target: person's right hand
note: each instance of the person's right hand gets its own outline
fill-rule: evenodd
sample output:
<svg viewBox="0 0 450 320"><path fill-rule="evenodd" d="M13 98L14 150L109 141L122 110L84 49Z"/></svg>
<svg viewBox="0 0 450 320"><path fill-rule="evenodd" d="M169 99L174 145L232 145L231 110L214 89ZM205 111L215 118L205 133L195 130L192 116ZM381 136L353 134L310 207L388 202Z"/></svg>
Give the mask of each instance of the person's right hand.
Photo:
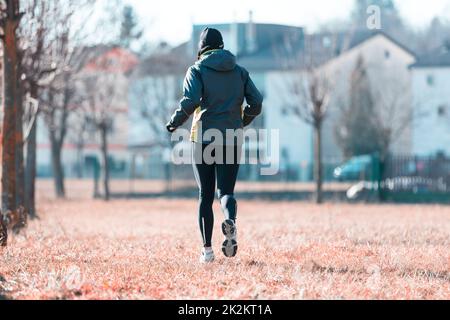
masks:
<svg viewBox="0 0 450 320"><path fill-rule="evenodd" d="M171 133L175 132L177 128L172 125L170 121L169 123L166 124L166 129L167 129L169 133Z"/></svg>

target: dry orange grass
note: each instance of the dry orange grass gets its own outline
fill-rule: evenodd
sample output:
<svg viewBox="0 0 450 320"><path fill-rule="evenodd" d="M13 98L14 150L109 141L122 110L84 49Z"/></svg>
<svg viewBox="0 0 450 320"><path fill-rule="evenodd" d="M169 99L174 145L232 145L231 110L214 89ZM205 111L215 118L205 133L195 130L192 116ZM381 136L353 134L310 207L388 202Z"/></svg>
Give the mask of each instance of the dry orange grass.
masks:
<svg viewBox="0 0 450 320"><path fill-rule="evenodd" d="M31 222L25 234L12 237L8 247L0 250L0 296L17 299L180 299L184 298L283 299L450 299L450 208L438 206L373 206L332 204L321 206L298 203L239 202L239 255L235 260L221 257L219 224L223 216L216 206L216 228L214 237L217 259L211 266L197 263L201 241L197 228L195 200L164 200L114 201L107 203L85 199L58 201L46 199L39 202L40 221Z"/></svg>

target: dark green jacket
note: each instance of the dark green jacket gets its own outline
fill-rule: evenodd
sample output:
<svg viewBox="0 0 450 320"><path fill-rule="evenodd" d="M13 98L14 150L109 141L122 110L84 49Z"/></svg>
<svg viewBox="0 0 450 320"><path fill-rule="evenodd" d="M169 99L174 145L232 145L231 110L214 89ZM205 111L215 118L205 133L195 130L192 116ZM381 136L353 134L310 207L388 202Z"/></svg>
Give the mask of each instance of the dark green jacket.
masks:
<svg viewBox="0 0 450 320"><path fill-rule="evenodd" d="M248 72L243 68L236 64L236 57L227 50L213 50L207 52L192 66L188 70L184 81L183 96L178 108L174 113L170 122L171 126L177 128L187 121L191 115L195 112L192 134L192 140L198 142L197 129L200 120L203 133L209 129L219 129L224 135L227 129L239 129L251 123L253 119L261 113L263 98L251 79ZM248 105L243 109L244 98ZM202 141L207 143L210 141Z"/></svg>

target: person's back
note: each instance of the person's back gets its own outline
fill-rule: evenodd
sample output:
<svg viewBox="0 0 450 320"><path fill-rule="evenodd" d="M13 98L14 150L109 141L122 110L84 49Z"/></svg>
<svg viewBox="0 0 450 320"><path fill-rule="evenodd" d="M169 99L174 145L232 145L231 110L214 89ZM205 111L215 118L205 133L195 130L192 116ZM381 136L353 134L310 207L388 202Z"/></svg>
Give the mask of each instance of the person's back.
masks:
<svg viewBox="0 0 450 320"><path fill-rule="evenodd" d="M201 258L201 262L212 262L214 258L211 241L214 223L214 217L212 209L217 178L217 190L225 220L222 224L222 231L225 237L221 248L226 257L234 257L237 252L236 229L237 202L234 197L234 190L238 172L242 145L234 139L227 140L228 130L239 130L250 124L261 111L263 98L255 86L246 70L236 64L235 56L224 48L222 37L219 31L207 28L202 33L199 45L198 61L188 69L184 82L183 96L178 108L166 126L169 132L173 132L185 122L195 113L192 129L193 166L195 177L199 187L200 200L199 207L199 224L204 246ZM214 142L215 148L207 148ZM244 99L248 105L243 109ZM214 128L214 134L207 132ZM220 134L219 142L216 133ZM208 155L206 149L212 151ZM230 164L229 158L233 160Z"/></svg>
<svg viewBox="0 0 450 320"><path fill-rule="evenodd" d="M216 129L225 134L227 129L241 129L252 121L261 111L263 98L255 86L248 73L245 69L236 64L236 58L231 52L221 49L209 49L220 46L221 38L216 38L218 30L213 29L207 29L202 33L204 43L214 43L199 50L199 59L187 72L184 84L184 96L180 103L180 107L174 114L169 124L176 128L183 124L195 111L192 136L193 142L206 143L212 142L197 135L200 121L203 134L209 129ZM248 105L243 109L244 98ZM233 142L226 142L224 135L223 139L226 145Z"/></svg>
<svg viewBox="0 0 450 320"><path fill-rule="evenodd" d="M236 64L236 58L229 51L223 50L213 50L204 54L198 62L193 67L196 71L200 73L203 85L203 94L200 106L197 112L201 112L201 116L195 119L201 119L203 132L209 129L217 129L224 133L228 129L239 129L243 127L242 110L242 106L244 102L246 85L249 78L248 72ZM260 100L260 97L254 97Z"/></svg>

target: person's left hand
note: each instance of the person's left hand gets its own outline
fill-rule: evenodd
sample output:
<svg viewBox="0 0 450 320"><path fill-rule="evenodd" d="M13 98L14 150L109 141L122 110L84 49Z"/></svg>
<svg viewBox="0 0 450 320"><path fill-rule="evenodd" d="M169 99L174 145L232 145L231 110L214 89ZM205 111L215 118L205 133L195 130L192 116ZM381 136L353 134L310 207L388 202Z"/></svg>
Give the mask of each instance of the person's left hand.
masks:
<svg viewBox="0 0 450 320"><path fill-rule="evenodd" d="M247 114L244 114L243 119L243 123L244 127L245 127L249 126L254 119L254 117L246 115Z"/></svg>

